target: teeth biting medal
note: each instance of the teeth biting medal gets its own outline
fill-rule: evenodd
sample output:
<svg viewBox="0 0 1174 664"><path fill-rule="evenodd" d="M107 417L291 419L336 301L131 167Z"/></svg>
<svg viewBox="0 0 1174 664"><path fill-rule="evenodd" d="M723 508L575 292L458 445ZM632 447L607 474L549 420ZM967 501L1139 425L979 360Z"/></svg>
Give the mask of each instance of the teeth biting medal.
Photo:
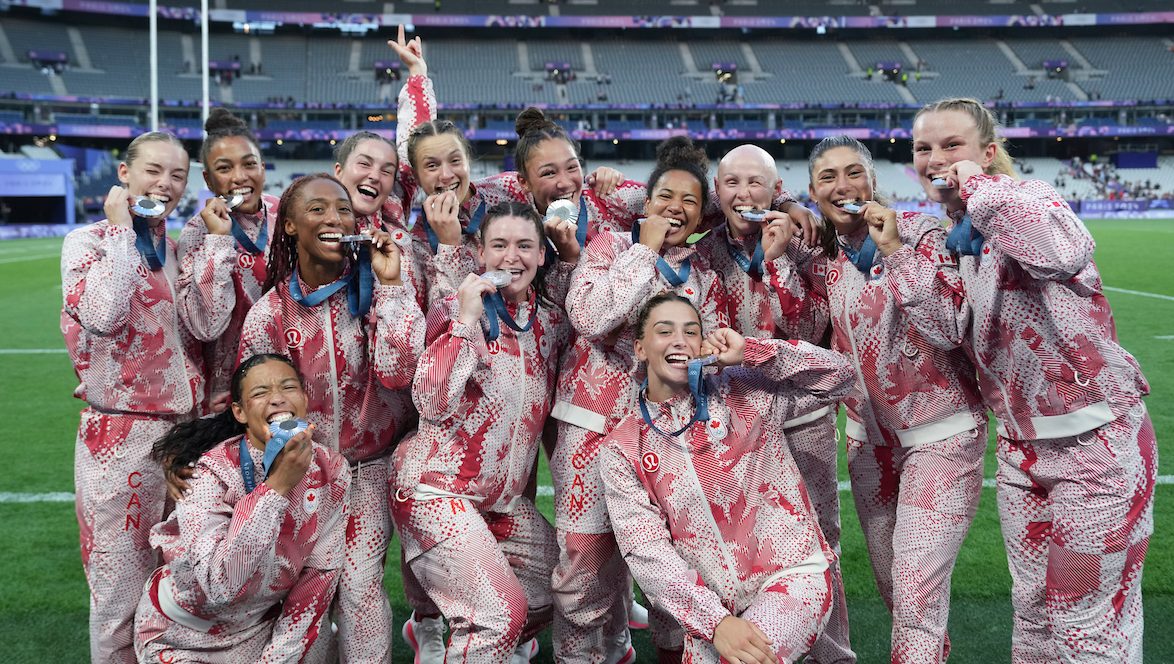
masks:
<svg viewBox="0 0 1174 664"><path fill-rule="evenodd" d="M147 196L138 196L134 200L130 208L131 212L138 217L147 218L157 218L164 214L166 205Z"/></svg>
<svg viewBox="0 0 1174 664"><path fill-rule="evenodd" d="M846 203L840 206L843 210L851 214L856 214L860 212L863 207L859 204L850 202L851 203Z"/></svg>
<svg viewBox="0 0 1174 664"><path fill-rule="evenodd" d="M500 288L511 283L513 276L510 272L503 270L488 271L482 275L482 278L488 281L496 287Z"/></svg>

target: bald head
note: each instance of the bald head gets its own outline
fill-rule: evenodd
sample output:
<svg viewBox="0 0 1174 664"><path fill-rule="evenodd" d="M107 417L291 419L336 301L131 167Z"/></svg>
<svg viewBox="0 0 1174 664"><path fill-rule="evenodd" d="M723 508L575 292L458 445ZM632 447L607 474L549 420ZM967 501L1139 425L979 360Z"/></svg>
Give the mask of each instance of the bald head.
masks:
<svg viewBox="0 0 1174 664"><path fill-rule="evenodd" d="M756 170L771 182L776 181L779 177L774 158L765 150L755 145L749 144L743 144L732 149L720 160L718 168L719 179L725 171L741 171Z"/></svg>

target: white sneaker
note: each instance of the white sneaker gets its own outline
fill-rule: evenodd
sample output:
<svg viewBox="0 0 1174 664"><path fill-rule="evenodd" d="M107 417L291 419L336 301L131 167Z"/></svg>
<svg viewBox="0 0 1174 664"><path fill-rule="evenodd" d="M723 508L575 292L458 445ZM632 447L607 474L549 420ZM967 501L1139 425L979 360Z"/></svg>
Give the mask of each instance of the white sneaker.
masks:
<svg viewBox="0 0 1174 664"><path fill-rule="evenodd" d="M403 624L402 631L402 636L415 653L414 664L444 664L446 650L445 635L445 625L442 618L425 618L417 620L414 612L410 619Z"/></svg>
<svg viewBox="0 0 1174 664"><path fill-rule="evenodd" d="M629 605L629 618L628 625L630 629L648 629L649 625L649 616L648 609L633 600Z"/></svg>
<svg viewBox="0 0 1174 664"><path fill-rule="evenodd" d="M536 638L533 638L528 641L519 644L511 658L510 664L527 664L537 653L539 649L539 644Z"/></svg>

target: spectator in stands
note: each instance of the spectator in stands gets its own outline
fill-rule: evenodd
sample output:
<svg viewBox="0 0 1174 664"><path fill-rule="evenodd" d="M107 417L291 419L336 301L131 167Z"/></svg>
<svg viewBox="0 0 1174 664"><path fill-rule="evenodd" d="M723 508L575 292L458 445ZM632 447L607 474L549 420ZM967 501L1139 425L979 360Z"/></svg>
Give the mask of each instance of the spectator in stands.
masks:
<svg viewBox="0 0 1174 664"><path fill-rule="evenodd" d="M846 401L847 459L853 494L878 590L893 616L891 641L892 661L945 662L951 649L947 629L950 600L950 582L957 555L975 515L982 486L987 421L971 361L963 348L969 315L955 261L946 248L946 235L938 218L911 212L898 212L877 201L876 181L871 154L861 142L843 135L821 140L810 156L810 192L825 220L825 282L833 330L832 347L851 357L860 379Z"/></svg>
<svg viewBox="0 0 1174 664"><path fill-rule="evenodd" d="M157 563L147 537L151 528L163 518L167 494L163 471L151 457L151 446L173 426L194 416L205 395L200 344L180 325L174 293L178 273L175 243L166 236L166 219L178 205L188 180L189 158L180 141L169 133L149 132L132 140L118 169L119 184L111 188L105 202L106 219L73 231L64 240L61 259L63 306L60 326L80 383L74 395L85 402L75 447L76 511L80 530L82 562L90 589L90 653L93 662L134 662L132 621L144 584ZM149 219L132 214L131 205L138 196L148 196L163 214Z"/></svg>
<svg viewBox="0 0 1174 664"><path fill-rule="evenodd" d="M1117 343L1112 315L1093 256L1093 237L1056 191L1040 180L1017 181L993 116L974 99L946 99L924 107L914 119L914 167L931 198L943 204L953 223L948 246L958 257L972 315L970 337L985 401L998 420L999 511L1013 584L1012 660L1142 662L1142 570L1153 526L1153 499L1157 451L1154 430L1142 399L1150 389L1135 359ZM947 188L933 186L935 178L946 178Z"/></svg>
<svg viewBox="0 0 1174 664"><path fill-rule="evenodd" d="M257 354L243 361L230 380L232 410L176 425L155 445L156 459L183 468L198 461L199 473L190 496L179 502L170 517L150 530L151 544L159 550L163 563L151 577L137 607L135 645L140 661L230 661L237 662L310 661L324 657L333 638L328 614L343 564L351 474L343 456L311 440L312 430L299 432L268 463L265 457L271 422L306 417L307 397L299 375L287 356Z"/></svg>

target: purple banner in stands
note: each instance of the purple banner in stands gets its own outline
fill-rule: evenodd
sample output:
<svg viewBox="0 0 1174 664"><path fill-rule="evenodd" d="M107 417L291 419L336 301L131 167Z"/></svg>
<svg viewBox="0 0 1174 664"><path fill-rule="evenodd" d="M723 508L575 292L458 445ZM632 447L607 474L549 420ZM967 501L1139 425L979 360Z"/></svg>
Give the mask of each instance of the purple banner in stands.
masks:
<svg viewBox="0 0 1174 664"><path fill-rule="evenodd" d="M1174 23L1174 11L1097 14L1076 13L1059 15L853 16L566 16L423 14L372 14L291 12L236 10L210 10L209 17L213 22L266 22L337 27L345 31L347 26L390 27L407 24L423 27L507 28L577 28L652 29L675 28L708 29L722 28L751 29L809 29L944 28L1041 27L1064 26L1161 24ZM147 17L149 5L95 0L3 0L3 5L113 15ZM158 13L164 18L198 21L199 13L196 8L159 6Z"/></svg>

